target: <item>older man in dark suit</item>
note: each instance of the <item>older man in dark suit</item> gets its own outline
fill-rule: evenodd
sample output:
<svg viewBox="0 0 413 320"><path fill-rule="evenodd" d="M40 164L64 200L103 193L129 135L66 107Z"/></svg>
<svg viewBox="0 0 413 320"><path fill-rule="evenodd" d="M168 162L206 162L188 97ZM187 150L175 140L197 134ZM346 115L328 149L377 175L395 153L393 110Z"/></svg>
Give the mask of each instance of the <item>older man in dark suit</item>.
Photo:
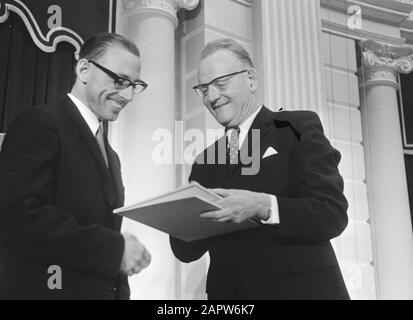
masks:
<svg viewBox="0 0 413 320"><path fill-rule="evenodd" d="M257 87L257 75L250 57L244 48L231 39L220 39L208 44L203 50L198 72L199 85L194 87L213 116L227 129L225 136L202 153L193 166L189 180L194 180L220 194L224 198L216 202L224 209L201 214L203 218L223 223L239 223L251 218L259 223L260 227L194 242L184 242L174 238L169 239L174 253L182 262L189 262L199 259L207 250L211 256L207 280L208 299L349 299L330 239L339 236L347 224L347 202L343 194L343 180L337 168L340 158L339 152L332 147L325 136L318 115L309 111L273 112L257 103L255 95ZM219 164L220 145L227 146L226 164ZM244 155L252 154L252 163L246 163ZM254 142L254 132L258 133L259 143ZM215 163L211 163L209 154L215 155Z"/></svg>
<svg viewBox="0 0 413 320"><path fill-rule="evenodd" d="M146 85L140 78L141 63L139 50L132 42L116 34L103 33L97 35L86 41L81 49L76 66L76 81L70 94L56 104L32 108L20 115L8 130L0 157L0 299L128 299L130 294L127 277L139 272L150 264L150 254L134 235L120 233L121 219L113 215L113 209L123 205L124 193L118 156L111 148L103 131L102 120L114 121L134 95L145 89Z"/></svg>

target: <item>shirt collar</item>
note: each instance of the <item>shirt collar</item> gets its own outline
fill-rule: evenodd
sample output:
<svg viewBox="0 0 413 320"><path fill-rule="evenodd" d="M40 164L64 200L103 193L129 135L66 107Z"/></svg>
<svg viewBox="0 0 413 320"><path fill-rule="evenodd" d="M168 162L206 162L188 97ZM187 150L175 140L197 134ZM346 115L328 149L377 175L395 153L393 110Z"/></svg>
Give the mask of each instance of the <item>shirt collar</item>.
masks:
<svg viewBox="0 0 413 320"><path fill-rule="evenodd" d="M240 131L239 136L239 147L241 147L253 122L257 115L261 110L262 109L262 105L253 113L240 125L239 126ZM230 139L231 133L233 129L229 129L226 134L227 134L228 140Z"/></svg>
<svg viewBox="0 0 413 320"><path fill-rule="evenodd" d="M84 120L85 120L93 135L96 135L98 128L99 130L100 123L99 119L96 116L84 103L73 95L69 93L68 94L69 98L70 98L78 109L82 116Z"/></svg>

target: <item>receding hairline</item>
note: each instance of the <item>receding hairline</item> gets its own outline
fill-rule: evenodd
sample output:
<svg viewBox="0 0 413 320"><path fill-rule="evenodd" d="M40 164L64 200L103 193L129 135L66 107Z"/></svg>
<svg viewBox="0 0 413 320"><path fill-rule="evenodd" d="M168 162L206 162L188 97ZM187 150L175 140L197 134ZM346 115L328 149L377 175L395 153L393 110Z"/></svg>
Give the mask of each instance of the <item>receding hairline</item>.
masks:
<svg viewBox="0 0 413 320"><path fill-rule="evenodd" d="M104 49L99 56L100 57L97 59L101 59L108 55L112 50L122 50L129 53L134 56L138 58L141 58L140 54L138 54L135 52L124 46L117 43L110 43L106 45Z"/></svg>
<svg viewBox="0 0 413 320"><path fill-rule="evenodd" d="M80 61L84 59L90 61L96 61L101 59L107 56L109 49L115 48L122 49L136 57L140 59L141 55L140 51L137 45L129 39L121 35L114 33L99 33L89 38L85 41L80 49L79 54L76 55L76 60L74 63L74 76L72 80L72 88L76 83L78 77L76 69Z"/></svg>
<svg viewBox="0 0 413 320"><path fill-rule="evenodd" d="M131 40L126 38L121 35L114 33L101 33L95 35L88 39L86 41L81 48L79 54L79 59L91 57L98 59L106 54L109 49L114 48L121 48L140 58L140 51L138 47Z"/></svg>
<svg viewBox="0 0 413 320"><path fill-rule="evenodd" d="M207 43L201 52L200 63L205 59L214 54L220 51L224 51L231 52L238 60L244 64L248 65L249 67L254 68L254 64L251 57L246 48L232 38L221 38Z"/></svg>
<svg viewBox="0 0 413 320"><path fill-rule="evenodd" d="M245 59L241 59L237 54L230 50L229 49L221 48L222 49L218 49L213 52L212 52L207 55L206 55L200 59L199 64L199 66L202 62L211 57L222 52L228 53L235 58L235 60L239 62L243 65L248 67L255 68L249 64Z"/></svg>

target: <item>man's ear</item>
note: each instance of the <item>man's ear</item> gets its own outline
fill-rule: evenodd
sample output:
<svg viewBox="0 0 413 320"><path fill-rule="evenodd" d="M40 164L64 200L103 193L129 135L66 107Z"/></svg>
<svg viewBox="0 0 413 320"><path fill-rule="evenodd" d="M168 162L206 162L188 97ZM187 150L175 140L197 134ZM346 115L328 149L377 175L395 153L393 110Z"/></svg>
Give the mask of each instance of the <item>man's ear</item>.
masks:
<svg viewBox="0 0 413 320"><path fill-rule="evenodd" d="M76 74L78 79L84 84L86 84L88 81L89 74L90 68L90 64L87 60L83 58L78 61L76 67Z"/></svg>
<svg viewBox="0 0 413 320"><path fill-rule="evenodd" d="M254 92L257 90L258 84L258 80L257 71L253 68L249 70L248 73L249 86L251 91Z"/></svg>

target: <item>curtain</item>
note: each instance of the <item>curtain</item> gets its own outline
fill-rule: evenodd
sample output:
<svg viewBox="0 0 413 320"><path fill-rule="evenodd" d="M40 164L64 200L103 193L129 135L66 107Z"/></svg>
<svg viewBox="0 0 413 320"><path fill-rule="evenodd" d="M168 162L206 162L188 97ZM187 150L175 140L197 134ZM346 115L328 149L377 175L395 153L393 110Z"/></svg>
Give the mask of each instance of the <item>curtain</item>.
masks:
<svg viewBox="0 0 413 320"><path fill-rule="evenodd" d="M74 77L74 47L67 43L60 43L55 53L46 53L40 50L33 41L22 20L15 13L11 12L9 19L5 22L0 24L0 132L7 132L7 129L11 123L24 109L29 108L35 105L43 104L58 100L65 94L70 91Z"/></svg>

